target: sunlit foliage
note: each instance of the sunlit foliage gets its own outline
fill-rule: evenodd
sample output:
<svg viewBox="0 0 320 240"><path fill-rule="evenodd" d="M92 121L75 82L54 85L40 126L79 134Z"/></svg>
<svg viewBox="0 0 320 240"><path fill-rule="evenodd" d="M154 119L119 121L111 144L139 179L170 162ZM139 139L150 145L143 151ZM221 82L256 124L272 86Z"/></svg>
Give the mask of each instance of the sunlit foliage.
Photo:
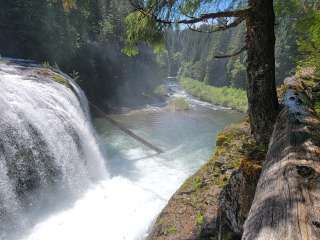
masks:
<svg viewBox="0 0 320 240"><path fill-rule="evenodd" d="M156 52L160 52L163 48L163 41L162 34L169 28L178 28L178 22L182 20L191 19L195 18L207 13L212 12L223 11L229 9L240 8L246 5L247 0L232 0L228 1L222 0L164 0L160 1L154 0L147 0L143 1L137 0L132 0L133 7L137 10L129 14L126 20L126 46L123 50L123 52L130 56L138 54L138 50L137 45L143 42L145 42L156 48ZM206 19L202 21L202 24L213 25L217 25L219 21ZM194 24L183 24L182 28L192 27L196 28L200 25ZM223 20L220 19L222 24L228 23L233 18L224 18Z"/></svg>
<svg viewBox="0 0 320 240"><path fill-rule="evenodd" d="M211 102L211 103L233 108L245 112L248 106L247 101L247 96L244 90L229 87L225 87L217 88L195 80L190 78L180 78L180 82L184 89L191 94L196 97L204 101Z"/></svg>
<svg viewBox="0 0 320 240"><path fill-rule="evenodd" d="M298 46L299 55L296 60L299 66L311 66L315 67L320 70L320 6L320 1L316 0L291 0L283 1L277 0L275 6L276 11L277 15L284 15L289 16L292 30L297 35L296 42Z"/></svg>
<svg viewBox="0 0 320 240"><path fill-rule="evenodd" d="M126 28L126 40L127 46L123 50L124 53L130 56L138 55L139 51L137 45L141 42L145 42L150 45L154 47L155 51L159 53L164 50L163 36L161 33L161 29L159 25L157 25L155 21L153 21L151 17L145 17L142 13L138 12L133 12L128 15L125 20Z"/></svg>
<svg viewBox="0 0 320 240"><path fill-rule="evenodd" d="M320 10L311 9L303 19L298 23L298 28L301 33L301 37L300 37L298 42L299 50L302 55L302 60L299 61L299 64L303 66L312 66L316 67L319 72L320 70Z"/></svg>

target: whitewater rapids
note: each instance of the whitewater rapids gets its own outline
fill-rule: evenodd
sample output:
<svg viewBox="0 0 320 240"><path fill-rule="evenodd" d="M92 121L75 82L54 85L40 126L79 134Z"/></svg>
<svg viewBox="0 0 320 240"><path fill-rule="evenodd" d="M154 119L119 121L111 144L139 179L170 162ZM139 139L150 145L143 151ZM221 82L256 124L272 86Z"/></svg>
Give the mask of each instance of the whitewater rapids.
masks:
<svg viewBox="0 0 320 240"><path fill-rule="evenodd" d="M33 225L35 220L62 198L66 199L79 196L94 182L107 177L104 160L96 141L90 119L86 97L78 86L68 77L36 65L15 64L11 61L1 61L0 66L0 201L0 239L6 240L10 238L13 233L18 234ZM53 78L65 81L68 87L53 80Z"/></svg>

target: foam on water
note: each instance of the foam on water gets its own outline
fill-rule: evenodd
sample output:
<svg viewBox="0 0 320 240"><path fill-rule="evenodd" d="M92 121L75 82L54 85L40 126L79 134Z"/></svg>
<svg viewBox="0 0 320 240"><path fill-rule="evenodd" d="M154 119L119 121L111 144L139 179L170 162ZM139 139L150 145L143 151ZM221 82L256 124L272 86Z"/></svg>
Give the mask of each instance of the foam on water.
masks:
<svg viewBox="0 0 320 240"><path fill-rule="evenodd" d="M190 147L195 144L191 139L198 140L195 134L200 132L193 120L187 121L196 131L188 131L180 126L181 133L174 137L175 131L186 119L187 115L182 115L174 122L171 115L163 118L158 114L150 114L149 125L140 120L136 123L141 124L135 131L157 143L156 135L160 136L165 129L172 141L166 154L155 156L153 152L129 141L128 137L105 129L101 135L109 153L113 151L120 155L106 159L109 174L105 168L104 160L97 144L91 124L86 98L80 88L69 78L72 89L42 77L35 77L30 69L11 65L0 64L0 126L0 214L5 213L5 219L2 215L0 220L9 223L18 219L27 222L30 230L17 240L140 240L145 238L150 225L182 182L204 161L202 151L207 152L207 148L211 150L212 146L203 138L207 145L204 150L196 146ZM32 199L27 203L35 203L34 199L42 195L50 195L51 185L55 184L62 188L60 192L64 198L73 192L77 193L77 200L62 208L45 211L51 201L41 205L40 210L47 212L34 222L25 212L21 197L14 188L21 179L28 182L30 174L24 170L29 168L39 185L36 192L31 192ZM213 105L208 106L204 103L191 98L185 92L178 90L174 95L187 98L191 104L216 109ZM30 157L31 163L26 161L24 157L17 161L17 155L20 151ZM145 136L143 127L148 126L151 132ZM202 128L203 132L210 132L210 140L213 129ZM8 240L4 237L0 231L0 240ZM151 112L157 112L159 108L154 108ZM186 140L175 144L175 140ZM64 202L61 196L56 200ZM16 164L18 168L13 168L12 163ZM188 136L181 134L188 132ZM11 169L18 169L17 173ZM102 121L103 126L108 124ZM163 124L163 128L157 128ZM56 178L61 180L56 182Z"/></svg>
<svg viewBox="0 0 320 240"><path fill-rule="evenodd" d="M147 233L148 228L157 215L165 205L170 196L171 196L186 176L183 172L160 163L164 160L158 158L145 158L134 162L139 176L136 181L128 178L118 176L101 182L91 189L69 209L51 216L47 219L36 226L28 237L23 238L23 240L46 240L67 239L88 240L86 239L101 240L135 240L144 239ZM141 149L135 149L126 153L133 160L146 155Z"/></svg>
<svg viewBox="0 0 320 240"><path fill-rule="evenodd" d="M94 182L107 176L104 159L97 144L88 111L87 101L81 89L70 79L65 79L72 87L68 88L61 84L54 81L50 78L54 72L34 66L23 66L12 63L0 63L0 201L0 239L7 240L13 233L17 233L33 224L36 214L38 218L41 213L56 203L58 194L62 195L66 198L79 196Z"/></svg>

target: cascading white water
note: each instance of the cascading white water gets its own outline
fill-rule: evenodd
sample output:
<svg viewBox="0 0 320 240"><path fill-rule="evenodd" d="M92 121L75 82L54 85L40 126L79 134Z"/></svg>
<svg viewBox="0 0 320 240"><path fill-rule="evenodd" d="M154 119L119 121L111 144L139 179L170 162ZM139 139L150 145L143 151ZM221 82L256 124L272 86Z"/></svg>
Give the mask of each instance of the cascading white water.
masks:
<svg viewBox="0 0 320 240"><path fill-rule="evenodd" d="M11 64L0 63L0 235L0 240L89 240L140 240L145 239L149 227L181 183L197 169L210 155L213 147L210 143L217 131L221 129L228 123L240 118L231 114L215 111L217 107L193 99L175 86L171 85L173 96L185 97L194 109L188 112L172 113L156 108L153 116L147 109L132 115L112 116L125 121L125 125L133 127L135 132L163 146L166 152L158 156L121 132L104 119L95 119L95 125L99 133L101 147L106 150L110 178L104 166L104 160L97 145L90 121L86 98L81 90L72 80L60 73L59 75L35 65L23 67L23 63ZM69 87L61 85L67 80ZM97 179L101 180L91 185Z"/></svg>
<svg viewBox="0 0 320 240"><path fill-rule="evenodd" d="M91 124L86 98L80 89L72 80L45 69L38 68L34 65L25 67L11 63L0 63L0 239L9 239L10 232L16 232L27 227L31 224L36 212L41 212L46 207L54 205L56 199L59 194L63 194L63 198L79 195L93 181L107 176L102 155L96 142ZM69 87L52 80L52 76L62 79L68 83Z"/></svg>

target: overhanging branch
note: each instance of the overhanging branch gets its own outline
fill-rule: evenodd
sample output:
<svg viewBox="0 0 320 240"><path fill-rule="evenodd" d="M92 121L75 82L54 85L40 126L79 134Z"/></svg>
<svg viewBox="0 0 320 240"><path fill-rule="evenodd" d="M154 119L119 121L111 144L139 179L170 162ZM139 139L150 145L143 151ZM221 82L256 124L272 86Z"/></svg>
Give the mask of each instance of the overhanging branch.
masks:
<svg viewBox="0 0 320 240"><path fill-rule="evenodd" d="M238 55L247 50L247 46L242 47L241 49L234 53L225 55L219 55L213 57L217 59L228 58L233 57Z"/></svg>
<svg viewBox="0 0 320 240"><path fill-rule="evenodd" d="M159 23L171 25L172 24L193 24L201 22L204 22L210 19L213 20L213 19L231 17L235 17L242 20L243 21L251 10L251 8L249 8L238 10L230 10L218 12L209 13L203 14L197 17L192 17L188 16L189 18L190 19L175 20L171 20L160 18L156 14L151 11L153 11L155 6L146 9L144 6L134 3L134 1L133 0L129 0L134 9L134 11L138 11L142 13L145 16L152 17L155 21ZM221 30L223 30L222 27Z"/></svg>
<svg viewBox="0 0 320 240"><path fill-rule="evenodd" d="M212 33L220 31L223 31L232 28L236 27L242 23L245 19L245 17L240 17L233 21L232 23L218 26L217 25L214 29L210 30L203 30L195 28L194 28L190 25L189 24L187 25L190 30L202 33Z"/></svg>
<svg viewBox="0 0 320 240"><path fill-rule="evenodd" d="M154 20L160 23L167 24L192 24L196 23L203 22L209 19L214 19L226 17L235 17L243 19L247 16L250 10L250 8L241 10L227 11L217 12L213 13L203 14L198 17L195 17L191 19L186 19L175 21L167 20L156 17L158 16L152 15L154 19Z"/></svg>

